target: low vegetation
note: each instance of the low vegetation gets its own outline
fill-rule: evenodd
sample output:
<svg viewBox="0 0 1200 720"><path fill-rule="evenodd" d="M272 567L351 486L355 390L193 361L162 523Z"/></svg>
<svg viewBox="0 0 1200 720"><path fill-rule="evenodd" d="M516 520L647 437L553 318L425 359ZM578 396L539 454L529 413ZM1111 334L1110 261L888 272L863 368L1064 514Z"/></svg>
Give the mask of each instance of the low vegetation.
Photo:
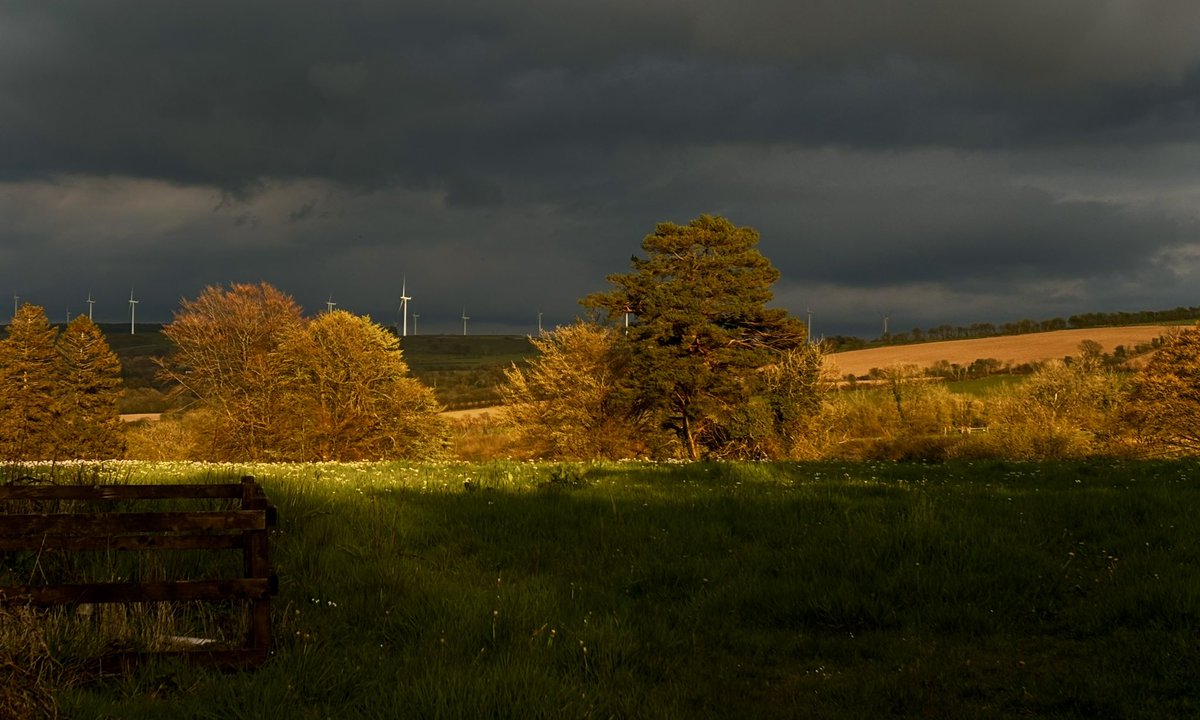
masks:
<svg viewBox="0 0 1200 720"><path fill-rule="evenodd" d="M1077 463L815 464L332 464L218 466L126 464L114 470L125 480L225 480L250 471L264 483L282 518L272 544L282 589L276 604L276 650L258 671L225 676L168 662L101 683L75 681L69 654L40 670L61 715L74 718L241 717L456 717L571 718L600 717L1181 717L1197 713L1200 653L1192 639L1200 614L1200 575L1191 555L1200 539L1194 461Z"/></svg>

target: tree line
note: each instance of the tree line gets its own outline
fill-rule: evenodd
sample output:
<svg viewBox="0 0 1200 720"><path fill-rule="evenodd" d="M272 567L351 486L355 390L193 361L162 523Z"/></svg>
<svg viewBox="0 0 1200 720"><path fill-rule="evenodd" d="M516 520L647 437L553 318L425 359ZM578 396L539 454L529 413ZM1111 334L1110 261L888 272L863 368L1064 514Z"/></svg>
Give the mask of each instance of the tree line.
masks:
<svg viewBox="0 0 1200 720"><path fill-rule="evenodd" d="M541 354L526 368L511 367L504 391L507 417L521 447L534 456L583 459L612 457L930 459L982 457L1051 458L1099 454L1138 455L1200 451L1200 328L1184 329L1161 340L1143 369L1135 373L1123 368L1123 348L1107 356L1097 342L1081 342L1079 357L1039 364L1020 383L997 389L983 398L954 393L916 366L877 369L873 387L836 391L822 358L829 345L807 344L803 323L768 305L778 273L756 249L758 234L717 217L702 216L685 226L664 223L643 241L644 257L633 257L631 272L608 277L613 288L582 300L595 316L534 340ZM986 324L935 330L935 338L1082 327L1103 321L1164 322L1198 315L1198 307L1157 313L1092 315L996 327ZM999 363L982 360L974 370L985 376Z"/></svg>
<svg viewBox="0 0 1200 720"><path fill-rule="evenodd" d="M1134 375L1106 362L1097 344L1083 344L1079 361L1046 363L1013 388L983 400L954 394L915 368L880 368L878 387L839 392L824 357L828 347L810 342L804 323L770 304L779 272L758 250L759 233L717 216L702 215L685 225L661 223L645 239L628 272L608 276L609 289L581 299L586 318L533 339L539 356L505 372L503 419L517 456L565 459L627 458L744 459L993 456L1037 458L1100 453L1193 452L1200 450L1200 329L1183 330L1165 339L1143 369ZM447 452L449 429L432 391L411 375L396 335L367 318L336 310L307 318L292 298L267 283L209 287L183 304L163 331L174 350L159 362L159 376L170 383L181 411L130 436L140 444L137 456L229 461L373 460L435 457ZM0 459L119 458L126 442L117 413L121 366L94 324L80 316L59 333L36 305L21 306L0 346ZM987 428L987 437L963 439L952 431Z"/></svg>
<svg viewBox="0 0 1200 720"><path fill-rule="evenodd" d="M981 322L964 325L943 324L926 328L915 327L908 331L887 333L870 343L862 338L850 336L834 336L826 339L830 350L843 351L864 347L869 344L880 345L900 344L1006 336L1071 329L1135 325L1179 323L1200 318L1200 307L1182 306L1166 310L1149 310L1133 312L1099 312L1076 314L1066 318L1058 317L1040 320L1023 319L1001 323Z"/></svg>

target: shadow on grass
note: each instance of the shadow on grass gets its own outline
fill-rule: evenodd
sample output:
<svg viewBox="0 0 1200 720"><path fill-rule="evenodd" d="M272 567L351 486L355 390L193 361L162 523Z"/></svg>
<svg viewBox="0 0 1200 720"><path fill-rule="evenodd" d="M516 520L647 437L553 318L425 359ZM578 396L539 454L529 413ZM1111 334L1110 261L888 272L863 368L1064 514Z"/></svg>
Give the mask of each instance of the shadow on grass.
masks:
<svg viewBox="0 0 1200 720"><path fill-rule="evenodd" d="M402 483L389 476L303 484L261 476L283 519L273 543L282 592L276 607L278 643L273 661L252 675L220 677L177 666L150 671L122 686L74 692L68 700L73 717L190 715L255 717L799 717L1056 715L1066 717L1179 715L1195 709L1200 654L1190 641L1200 615L1200 578L1191 557L1198 531L1190 510L1198 499L1185 465L846 465L538 466L493 464L444 467Z"/></svg>

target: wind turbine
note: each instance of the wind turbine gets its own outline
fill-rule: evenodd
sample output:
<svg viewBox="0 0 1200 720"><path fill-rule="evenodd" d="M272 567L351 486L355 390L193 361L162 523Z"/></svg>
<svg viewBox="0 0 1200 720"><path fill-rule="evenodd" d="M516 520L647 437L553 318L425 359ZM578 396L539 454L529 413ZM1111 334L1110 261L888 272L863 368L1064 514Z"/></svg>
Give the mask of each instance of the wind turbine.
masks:
<svg viewBox="0 0 1200 720"><path fill-rule="evenodd" d="M327 312L332 312L333 308L338 304L332 301L332 296L330 295L326 303L327 307Z"/></svg>
<svg viewBox="0 0 1200 720"><path fill-rule="evenodd" d="M886 340L889 334L888 323L890 318L890 314L885 314L883 318L882 334L882 338Z"/></svg>
<svg viewBox="0 0 1200 720"><path fill-rule="evenodd" d="M402 279L402 293L400 297L401 304L399 308L403 315L402 328L402 337L407 336L408 303L412 298L406 294L406 279Z"/></svg>
<svg viewBox="0 0 1200 720"><path fill-rule="evenodd" d="M88 315L89 321L93 321L93 307L95 302L92 296L90 290L87 301L88 307Z"/></svg>
<svg viewBox="0 0 1200 720"><path fill-rule="evenodd" d="M539 337L543 333L543 329L542 322L543 312L539 310L537 313L538 323L538 331Z"/></svg>
<svg viewBox="0 0 1200 720"><path fill-rule="evenodd" d="M19 306L19 302L20 296L14 293L13 297L14 305L13 318L17 314Z"/></svg>
<svg viewBox="0 0 1200 720"><path fill-rule="evenodd" d="M140 301L134 299L134 294L132 286L129 302L131 317L131 335L135 335L135 322L136 306Z"/></svg>
<svg viewBox="0 0 1200 720"><path fill-rule="evenodd" d="M417 335L417 321L420 316L414 312L412 315L414 336Z"/></svg>
<svg viewBox="0 0 1200 720"><path fill-rule="evenodd" d="M463 322L463 335L466 336L467 334L467 322L470 318L465 313L465 308L464 306L461 318Z"/></svg>
<svg viewBox="0 0 1200 720"><path fill-rule="evenodd" d="M807 340L807 344L811 344L812 338L812 320L813 312L810 308L806 308L807 320L806 324Z"/></svg>

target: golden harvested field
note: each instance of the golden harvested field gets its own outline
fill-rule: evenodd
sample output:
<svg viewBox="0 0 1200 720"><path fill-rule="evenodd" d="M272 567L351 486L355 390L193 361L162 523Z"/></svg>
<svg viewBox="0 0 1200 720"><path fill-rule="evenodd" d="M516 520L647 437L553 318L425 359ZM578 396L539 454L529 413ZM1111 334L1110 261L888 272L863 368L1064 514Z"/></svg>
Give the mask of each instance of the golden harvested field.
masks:
<svg viewBox="0 0 1200 720"><path fill-rule="evenodd" d="M853 374L860 377L866 375L873 368L882 368L899 364L914 364L920 367L929 367L941 360L966 366L977 359L992 358L1008 364L1019 364L1078 355L1078 345L1085 340L1097 341L1107 353L1120 344L1132 348L1138 344L1151 342L1154 338L1179 331L1180 326L1142 325L1107 328L1077 329L967 340L946 341L849 351L830 355L830 361L836 366L838 375Z"/></svg>

